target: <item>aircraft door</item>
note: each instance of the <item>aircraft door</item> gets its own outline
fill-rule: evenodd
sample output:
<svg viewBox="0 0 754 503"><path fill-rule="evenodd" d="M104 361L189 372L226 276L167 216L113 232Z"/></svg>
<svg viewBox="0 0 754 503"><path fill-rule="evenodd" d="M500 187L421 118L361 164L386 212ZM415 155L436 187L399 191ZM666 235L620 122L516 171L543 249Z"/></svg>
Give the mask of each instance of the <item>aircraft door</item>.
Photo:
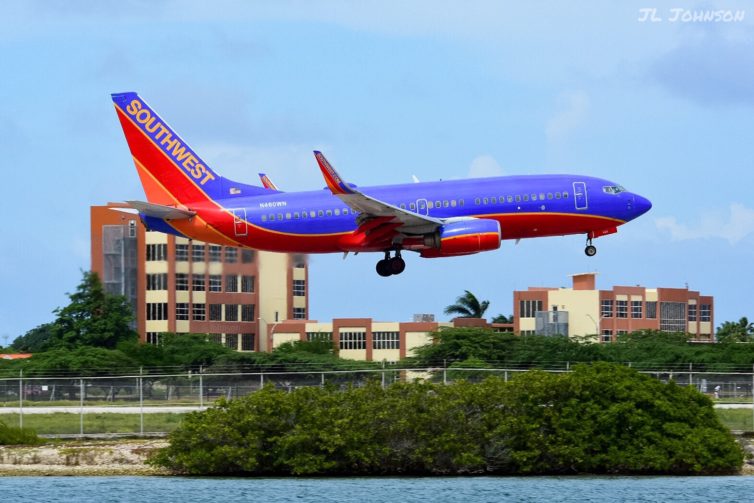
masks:
<svg viewBox="0 0 754 503"><path fill-rule="evenodd" d="M588 207L587 191L585 182L573 182L575 208L578 210L586 210Z"/></svg>
<svg viewBox="0 0 754 503"><path fill-rule="evenodd" d="M426 199L417 199L416 204L416 212L421 215L426 216L428 216L428 204Z"/></svg>
<svg viewBox="0 0 754 503"><path fill-rule="evenodd" d="M234 217L234 232L236 237L240 237L247 236L248 233L246 217L246 208L237 208L235 209L230 209Z"/></svg>

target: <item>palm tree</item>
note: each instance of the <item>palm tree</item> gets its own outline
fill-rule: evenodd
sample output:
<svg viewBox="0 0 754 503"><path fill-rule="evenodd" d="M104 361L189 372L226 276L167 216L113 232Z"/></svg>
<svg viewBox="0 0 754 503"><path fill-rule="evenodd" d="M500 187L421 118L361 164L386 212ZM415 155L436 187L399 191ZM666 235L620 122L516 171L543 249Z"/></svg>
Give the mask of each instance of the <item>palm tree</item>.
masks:
<svg viewBox="0 0 754 503"><path fill-rule="evenodd" d="M452 304L446 307L444 311L445 314L457 314L463 318L482 318L489 305L489 301L479 301L476 296L467 290L465 290L465 294L457 298L455 304Z"/></svg>
<svg viewBox="0 0 754 503"><path fill-rule="evenodd" d="M717 330L717 338L718 342L742 342L750 340L752 335L754 335L754 323L750 323L746 317L742 317L738 322L725 321Z"/></svg>

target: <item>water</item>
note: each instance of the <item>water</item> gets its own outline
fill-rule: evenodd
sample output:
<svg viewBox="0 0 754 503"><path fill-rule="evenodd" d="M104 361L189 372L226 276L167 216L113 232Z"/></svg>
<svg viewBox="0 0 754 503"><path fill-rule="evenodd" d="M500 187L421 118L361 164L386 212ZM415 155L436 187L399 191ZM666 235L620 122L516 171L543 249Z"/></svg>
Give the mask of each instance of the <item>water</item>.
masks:
<svg viewBox="0 0 754 503"><path fill-rule="evenodd" d="M267 503L290 502L361 503L394 502L406 503L449 502L477 503L496 502L716 502L754 502L754 477L541 477L519 478L515 477L403 478L333 478L311 479L281 478L274 479L143 477L0 477L0 502L101 502L220 503L241 501Z"/></svg>

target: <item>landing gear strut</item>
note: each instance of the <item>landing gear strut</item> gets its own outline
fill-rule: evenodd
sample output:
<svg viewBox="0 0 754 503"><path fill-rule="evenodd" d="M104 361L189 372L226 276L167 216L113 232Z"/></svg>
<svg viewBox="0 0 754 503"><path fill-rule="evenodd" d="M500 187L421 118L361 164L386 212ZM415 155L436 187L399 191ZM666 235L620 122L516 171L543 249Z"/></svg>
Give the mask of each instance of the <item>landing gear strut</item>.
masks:
<svg viewBox="0 0 754 503"><path fill-rule="evenodd" d="M390 250L385 251L385 258L377 262L376 266L376 270L379 275L383 277L387 277L393 275L397 275L401 273L405 270L405 263L400 254L400 250L396 250L394 257L390 258Z"/></svg>
<svg viewBox="0 0 754 503"><path fill-rule="evenodd" d="M587 241L587 245L585 249L585 254L590 257L596 255L597 251L596 247L592 245L592 238L588 236Z"/></svg>

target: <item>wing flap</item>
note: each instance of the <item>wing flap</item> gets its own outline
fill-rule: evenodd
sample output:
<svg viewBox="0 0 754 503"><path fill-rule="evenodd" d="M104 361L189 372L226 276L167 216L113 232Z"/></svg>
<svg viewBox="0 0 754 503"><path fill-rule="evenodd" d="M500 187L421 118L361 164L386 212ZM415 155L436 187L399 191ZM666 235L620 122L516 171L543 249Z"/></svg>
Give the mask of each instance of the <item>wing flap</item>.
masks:
<svg viewBox="0 0 754 503"><path fill-rule="evenodd" d="M196 212L183 208L174 207L139 201L125 201L132 208L136 209L140 214L165 220L172 220L189 219L196 215Z"/></svg>

